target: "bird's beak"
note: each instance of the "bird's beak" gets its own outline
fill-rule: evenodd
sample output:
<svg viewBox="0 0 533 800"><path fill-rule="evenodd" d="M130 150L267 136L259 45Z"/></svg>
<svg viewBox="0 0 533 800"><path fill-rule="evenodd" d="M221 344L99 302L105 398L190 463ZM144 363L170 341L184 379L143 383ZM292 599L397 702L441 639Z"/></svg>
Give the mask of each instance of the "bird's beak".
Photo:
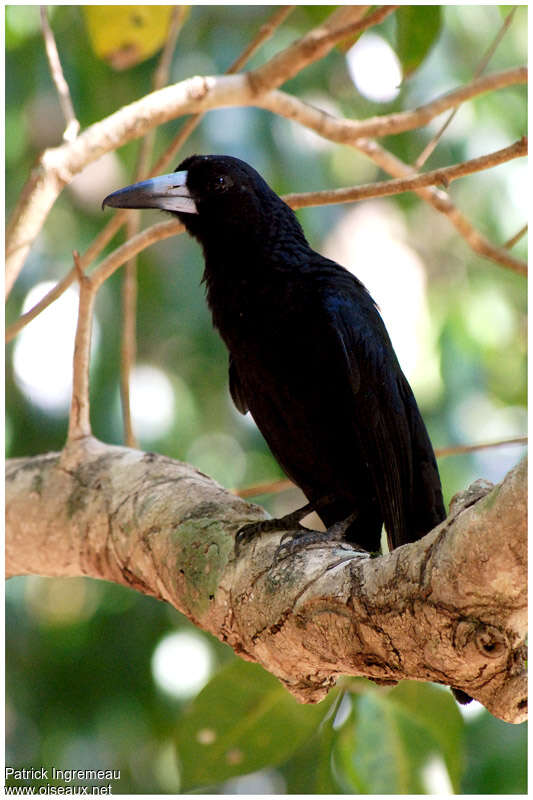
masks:
<svg viewBox="0 0 533 800"><path fill-rule="evenodd" d="M103 201L102 206L109 206L119 208L154 208L174 212L198 214L196 205L190 194L186 184L187 176L187 170L160 176L125 187L114 192L106 197Z"/></svg>

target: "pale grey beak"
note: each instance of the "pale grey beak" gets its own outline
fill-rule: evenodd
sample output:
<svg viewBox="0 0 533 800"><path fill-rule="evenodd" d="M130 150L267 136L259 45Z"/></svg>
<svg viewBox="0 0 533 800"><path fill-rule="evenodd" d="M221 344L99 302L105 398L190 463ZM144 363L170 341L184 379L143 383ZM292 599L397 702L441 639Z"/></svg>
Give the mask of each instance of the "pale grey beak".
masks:
<svg viewBox="0 0 533 800"><path fill-rule="evenodd" d="M109 206L119 208L154 208L169 211L196 214L198 213L195 203L190 194L186 184L187 176L187 170L160 176L125 187L114 192L106 197L103 201L102 206Z"/></svg>

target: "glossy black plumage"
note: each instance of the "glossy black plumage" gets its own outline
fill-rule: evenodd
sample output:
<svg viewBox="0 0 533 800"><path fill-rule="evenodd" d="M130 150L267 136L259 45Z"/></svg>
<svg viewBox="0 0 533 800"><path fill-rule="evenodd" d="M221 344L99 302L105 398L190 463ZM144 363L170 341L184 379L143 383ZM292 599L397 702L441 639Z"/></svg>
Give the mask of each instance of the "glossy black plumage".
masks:
<svg viewBox="0 0 533 800"><path fill-rule="evenodd" d="M272 451L289 477L302 489L328 527L358 511L345 536L370 551L379 550L381 526L384 522L391 548L419 539L445 517L440 481L431 443L409 384L402 373L380 314L364 286L346 269L312 250L293 211L276 195L254 169L238 159L227 156L192 156L181 163L177 169L197 212L174 211L203 248L208 303L216 326L228 348L230 391L236 406L242 412L250 411ZM128 203L112 194L104 203L121 206ZM137 191L130 205L142 206Z"/></svg>

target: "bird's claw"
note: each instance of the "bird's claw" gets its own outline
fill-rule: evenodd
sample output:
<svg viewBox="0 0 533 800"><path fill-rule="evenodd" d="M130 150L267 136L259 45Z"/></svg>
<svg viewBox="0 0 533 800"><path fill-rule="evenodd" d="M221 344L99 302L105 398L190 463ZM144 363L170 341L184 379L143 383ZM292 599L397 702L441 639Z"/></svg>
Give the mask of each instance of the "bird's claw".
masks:
<svg viewBox="0 0 533 800"><path fill-rule="evenodd" d="M343 540L347 529L352 522L357 518L359 512L355 512L344 520L331 526L325 531L316 531L304 528L299 532L290 531L283 535L277 548L274 555L273 563L276 564L282 559L291 555L300 550L313 545L322 545ZM363 548L359 548L364 552L366 552Z"/></svg>
<svg viewBox="0 0 533 800"><path fill-rule="evenodd" d="M312 544L323 541L325 534L321 532L310 530L302 527L302 530L297 532L291 531L286 533L281 537L280 542L274 554L273 563L275 565L285 558L300 550Z"/></svg>
<svg viewBox="0 0 533 800"><path fill-rule="evenodd" d="M235 553L238 557L241 547L250 543L255 537L263 533L277 531L279 530L279 521L277 520L267 519L252 523L249 523L241 527L237 532L235 539Z"/></svg>
<svg viewBox="0 0 533 800"><path fill-rule="evenodd" d="M238 557L241 546L248 543L258 535L268 532L278 532L282 530L293 533L295 529L301 528L303 532L309 530L300 525L300 520L313 510L311 504L307 504L301 508L287 514L283 518L260 520L257 522L247 524L240 528L237 533L235 539L235 553Z"/></svg>

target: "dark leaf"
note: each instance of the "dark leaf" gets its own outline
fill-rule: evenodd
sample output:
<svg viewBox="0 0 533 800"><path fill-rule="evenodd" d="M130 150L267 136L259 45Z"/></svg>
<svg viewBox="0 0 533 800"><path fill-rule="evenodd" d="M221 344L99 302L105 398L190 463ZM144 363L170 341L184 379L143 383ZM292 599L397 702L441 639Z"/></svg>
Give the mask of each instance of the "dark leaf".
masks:
<svg viewBox="0 0 533 800"><path fill-rule="evenodd" d="M442 757L453 785L457 791L462 770L463 726L462 718L451 696L431 685L405 682L390 692L371 691L354 701L355 714L336 740L335 763L352 792L372 794L394 794L427 793L424 769L433 757Z"/></svg>
<svg viewBox="0 0 533 800"><path fill-rule="evenodd" d="M421 64L440 35L442 20L440 7L428 5L412 6L400 6L396 13L396 36L397 44L396 51L402 66L404 77L411 75Z"/></svg>
<svg viewBox="0 0 533 800"><path fill-rule="evenodd" d="M334 694L318 705L306 706L298 703L277 679L257 665L236 660L217 674L195 699L179 721L176 733L176 740L181 767L182 791L214 785L231 777L250 773L266 766L275 766L287 760L317 729L334 699Z"/></svg>

